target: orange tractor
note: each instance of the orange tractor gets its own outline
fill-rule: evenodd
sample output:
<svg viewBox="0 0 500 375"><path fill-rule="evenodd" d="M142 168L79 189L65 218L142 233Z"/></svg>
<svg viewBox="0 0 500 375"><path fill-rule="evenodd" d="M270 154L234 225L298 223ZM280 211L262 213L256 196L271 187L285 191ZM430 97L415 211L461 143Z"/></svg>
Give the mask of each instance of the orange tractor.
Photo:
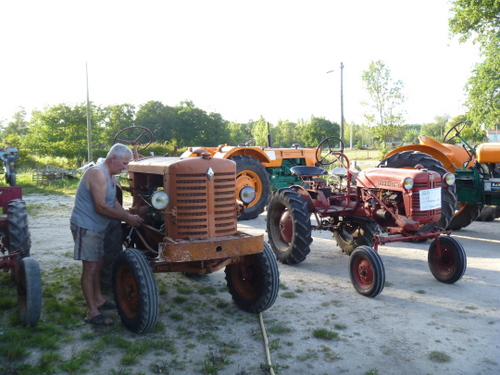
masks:
<svg viewBox="0 0 500 375"><path fill-rule="evenodd" d="M230 160L212 157L210 153L203 149L194 150L195 157L174 157L154 156L144 157L138 154L152 142L154 136L148 129L141 127L129 127L115 135L115 142L128 143L134 147L134 160L129 163L128 186L122 186L123 190L130 192L133 200L130 210L144 218L144 224L136 229L123 224L123 244L125 249L120 251L113 263L112 278L113 294L122 323L131 331L140 333L151 329L156 323L159 313L159 298L153 273L180 272L187 274L208 274L224 269L227 288L234 302L241 310L252 313L259 313L271 307L276 300L279 288L279 273L276 260L271 248L264 242L263 235L253 236L237 230L237 214L243 207L235 200L236 174L236 163ZM250 203L243 197L243 204Z"/></svg>
<svg viewBox="0 0 500 375"><path fill-rule="evenodd" d="M483 220L491 220L498 216L496 206L500 206L500 172L497 167L497 163L500 163L500 143L483 143L476 147L471 146L460 134L467 124L466 122L458 122L443 136L443 144L429 137L419 136L420 144L403 146L389 152L379 166L401 168L414 168L418 163L428 169L436 171L442 175L447 172L453 172L456 177L456 184L457 206L448 228L452 230L458 230L468 225L482 216ZM454 144L458 140L462 145Z"/></svg>
<svg viewBox="0 0 500 375"><path fill-rule="evenodd" d="M315 148L301 148L297 143L290 148L259 147L251 144L255 139L236 146L221 145L216 147L203 147L215 160L220 158L233 160L236 164L237 171L236 182L236 198L241 201L250 200L244 211L237 220L245 220L254 219L263 212L272 191L295 184L301 184L301 179L291 173L290 169L295 166L316 166ZM196 155L192 152L200 147L191 147L180 157L192 157Z"/></svg>

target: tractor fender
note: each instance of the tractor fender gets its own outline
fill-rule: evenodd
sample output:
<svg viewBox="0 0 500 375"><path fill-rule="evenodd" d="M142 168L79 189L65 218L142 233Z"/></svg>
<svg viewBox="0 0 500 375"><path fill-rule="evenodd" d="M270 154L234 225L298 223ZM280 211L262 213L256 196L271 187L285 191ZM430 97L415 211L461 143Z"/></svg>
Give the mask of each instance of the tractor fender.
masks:
<svg viewBox="0 0 500 375"><path fill-rule="evenodd" d="M228 159L238 155L243 155L251 157L257 160L261 163L268 163L273 160L273 155L265 151L261 148L257 147L237 147L226 146L222 147L219 147L213 156L215 158L224 158Z"/></svg>
<svg viewBox="0 0 500 375"><path fill-rule="evenodd" d="M384 159L390 156L401 152L408 151L416 151L424 153L429 155L441 162L446 170L450 172L454 173L456 169L461 167L461 165L455 165L446 154L439 150L427 145L416 144L410 145L400 147L393 150L388 153L387 154Z"/></svg>
<svg viewBox="0 0 500 375"><path fill-rule="evenodd" d="M447 143L441 143L433 139L433 138L422 135L418 137L420 144L416 144L403 146L389 152L386 156L387 157L403 151L417 151L425 153L440 161L449 172L455 173L456 169L468 168L472 166L474 162L474 160L464 147ZM464 164L468 161L467 165Z"/></svg>

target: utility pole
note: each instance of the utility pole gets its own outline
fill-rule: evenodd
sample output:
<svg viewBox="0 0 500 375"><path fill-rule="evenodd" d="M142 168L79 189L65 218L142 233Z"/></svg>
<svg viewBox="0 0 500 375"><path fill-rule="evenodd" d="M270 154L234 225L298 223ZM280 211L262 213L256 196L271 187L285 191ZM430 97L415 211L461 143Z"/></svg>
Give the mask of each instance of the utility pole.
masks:
<svg viewBox="0 0 500 375"><path fill-rule="evenodd" d="M90 109L89 94L88 77L88 73L87 62L86 65L86 78L87 98L87 125L88 155L88 161L86 162L90 162L93 160L92 149L91 128L91 120Z"/></svg>
<svg viewBox="0 0 500 375"><path fill-rule="evenodd" d="M343 96L343 71L344 67L343 62L341 62L340 67L341 78L340 83L340 93L341 109L340 130L340 137L343 142L344 138L344 125ZM351 149L352 147L352 127L351 129ZM330 73L335 71L333 70L329 70L331 71L327 71L327 73Z"/></svg>

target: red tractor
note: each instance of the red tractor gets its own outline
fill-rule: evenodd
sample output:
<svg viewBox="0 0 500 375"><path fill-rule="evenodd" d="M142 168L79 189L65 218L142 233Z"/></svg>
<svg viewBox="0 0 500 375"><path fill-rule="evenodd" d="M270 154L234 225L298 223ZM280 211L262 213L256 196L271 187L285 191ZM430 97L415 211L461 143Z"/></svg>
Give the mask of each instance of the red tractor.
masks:
<svg viewBox="0 0 500 375"><path fill-rule="evenodd" d="M19 315L22 324L34 326L38 323L41 313L42 300L41 291L41 282L40 269L37 261L33 258L29 257L31 242L27 218L26 205L22 197L22 187L0 187L0 205L3 211L6 216L0 216L0 268L6 272L10 271L12 280L17 284Z"/></svg>
<svg viewBox="0 0 500 375"><path fill-rule="evenodd" d="M317 166L296 166L290 170L303 179L303 186L296 185L277 190L270 199L267 216L267 230L270 243L279 261L285 264L296 264L302 262L310 251L312 229L331 231L342 251L350 255L349 270L351 280L357 292L368 297L375 297L383 290L385 282L385 270L378 252L378 245L392 242L405 241L418 242L433 239L428 252L428 264L433 275L439 282L454 283L462 277L466 268L466 254L460 243L449 235L445 230L453 214L453 210L441 210L444 205L455 207L456 197L453 191L454 175L450 173L439 174L419 166L415 169L373 168L358 172L350 170L349 160L343 152L344 146L342 140L336 137L331 137L321 141L316 150ZM321 166L329 166L338 165L329 172ZM316 225L311 224L311 216L315 217Z"/></svg>

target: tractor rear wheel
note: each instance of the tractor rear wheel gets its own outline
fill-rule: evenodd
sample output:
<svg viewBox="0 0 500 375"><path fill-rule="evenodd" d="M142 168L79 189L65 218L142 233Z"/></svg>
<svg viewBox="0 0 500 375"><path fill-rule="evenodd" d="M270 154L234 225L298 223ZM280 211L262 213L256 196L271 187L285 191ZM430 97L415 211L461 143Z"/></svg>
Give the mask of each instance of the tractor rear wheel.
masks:
<svg viewBox="0 0 500 375"><path fill-rule="evenodd" d="M413 168L419 164L429 170L437 172L442 176L448 172L444 167L441 162L429 155L421 152L413 151L404 151L390 156L380 162L379 167L404 168ZM447 188L442 188L441 197L441 209L442 215L440 219L436 222L425 224L420 227L418 231L421 232L428 231L436 227L447 229L449 227L454 215L457 202L457 198L455 192L455 187L454 185Z"/></svg>
<svg viewBox="0 0 500 375"><path fill-rule="evenodd" d="M18 268L17 282L18 300L19 316L22 324L26 325L35 326L38 322L41 315L42 297L40 268L36 260L30 257L25 257L20 260Z"/></svg>
<svg viewBox="0 0 500 375"><path fill-rule="evenodd" d="M28 218L26 210L26 204L24 200L20 199L14 199L8 202L7 214L8 222L8 236L10 245L9 248L9 254L10 254L22 249L21 258L28 257L30 254L31 241L30 234L28 227Z"/></svg>
<svg viewBox="0 0 500 375"><path fill-rule="evenodd" d="M452 237L446 236L440 236L431 243L428 253L428 264L432 274L438 281L449 284L454 283L462 278L466 270L466 254L464 249L460 243ZM439 251L437 247L439 241Z"/></svg>
<svg viewBox="0 0 500 375"><path fill-rule="evenodd" d="M378 225L373 221L364 221L363 223L348 221L341 222L337 230L332 233L342 251L348 255L350 255L357 247L365 245L372 247L373 245L373 236L379 232Z"/></svg>
<svg viewBox="0 0 500 375"><path fill-rule="evenodd" d="M482 211L482 205L474 205L458 204L457 209L450 223L448 228L452 230L459 230L469 225L474 221L478 219Z"/></svg>
<svg viewBox="0 0 500 375"><path fill-rule="evenodd" d="M271 189L270 177L265 168L257 159L244 155L238 155L231 158L236 164L236 198L243 201L241 195L246 187L252 188L255 193L254 199L246 206L243 213L238 218L238 220L249 220L258 217L264 210L269 198Z"/></svg>
<svg viewBox="0 0 500 375"><path fill-rule="evenodd" d="M353 251L349 260L349 274L352 283L357 292L366 297L374 297L381 293L385 285L385 269L382 261L378 253L372 248L368 246L360 246Z"/></svg>
<svg viewBox="0 0 500 375"><path fill-rule="evenodd" d="M484 206L476 220L479 221L492 221L497 218L500 217L500 206Z"/></svg>
<svg viewBox="0 0 500 375"><path fill-rule="evenodd" d="M306 203L302 200L301 195L294 190L289 188L276 190L269 202L267 216L267 230L270 244L278 260L284 264L297 264L303 261L309 253L312 240L311 234L312 230L310 219L310 214L307 208Z"/></svg>
<svg viewBox="0 0 500 375"><path fill-rule="evenodd" d="M279 273L276 260L272 250L267 243L264 243L264 251L261 253L245 256L241 262L229 265L225 269L225 275L227 286L232 297L236 304L241 310L252 313L259 313L268 309L273 305L277 297L279 289Z"/></svg>
<svg viewBox="0 0 500 375"><path fill-rule="evenodd" d="M119 253L114 263L113 270L113 293L118 312L122 322L131 332L140 333L150 330L156 323L159 312L159 298L157 286L152 270L145 257L139 250L129 248Z"/></svg>

